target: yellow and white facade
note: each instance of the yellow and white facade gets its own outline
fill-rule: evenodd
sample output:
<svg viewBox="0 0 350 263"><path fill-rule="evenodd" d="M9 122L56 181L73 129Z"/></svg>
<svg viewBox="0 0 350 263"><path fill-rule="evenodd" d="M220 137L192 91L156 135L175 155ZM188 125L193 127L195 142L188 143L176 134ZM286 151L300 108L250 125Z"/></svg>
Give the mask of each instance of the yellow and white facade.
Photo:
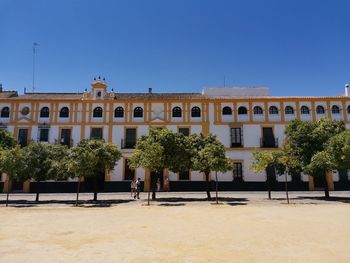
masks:
<svg viewBox="0 0 350 263"><path fill-rule="evenodd" d="M130 176L136 176L144 180L146 172L141 168L133 172L128 169L126 159L132 154L134 141L141 136L147 134L151 127L160 127L187 133L214 133L225 146L228 155L236 165L234 170L218 176L224 189L244 189L244 185L251 185L250 189L260 190L262 184L266 181L266 174L257 174L250 170L253 150L269 150L281 147L284 139L284 130L288 121L295 119L315 121L325 116L335 120L342 120L350 129L350 100L347 89L343 96L313 97L276 97L268 95L268 88L261 87L243 88L208 88L199 93L154 93L150 90L146 93L121 93L107 89L106 81L99 79L92 82L91 89L81 93L27 93L20 95L13 91L0 91L0 127L9 129L23 146L31 141L41 141L49 143L63 143L71 146L83 139L92 138L100 138L113 143L122 149L123 157L105 178L106 184L111 186L107 189L128 189ZM191 171L183 175L165 171L163 177L170 181L170 189L179 190L199 190L204 179L203 175L196 171ZM335 183L343 181L348 184L350 175L334 172L331 179ZM315 188L312 180L304 174L298 179L302 186L311 189ZM275 180L284 181L283 176ZM293 177L289 176L287 180L291 181Z"/></svg>

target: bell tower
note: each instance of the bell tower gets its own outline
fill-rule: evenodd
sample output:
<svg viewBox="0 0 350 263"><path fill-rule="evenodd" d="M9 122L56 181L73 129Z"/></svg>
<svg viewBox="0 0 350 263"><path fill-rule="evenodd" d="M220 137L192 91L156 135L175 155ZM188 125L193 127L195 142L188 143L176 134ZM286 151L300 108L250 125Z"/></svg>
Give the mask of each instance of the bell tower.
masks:
<svg viewBox="0 0 350 263"><path fill-rule="evenodd" d="M102 99L106 97L107 95L107 85L104 77L102 80L100 76L99 75L98 79L94 78L94 80L91 86L92 86L92 98L97 99Z"/></svg>

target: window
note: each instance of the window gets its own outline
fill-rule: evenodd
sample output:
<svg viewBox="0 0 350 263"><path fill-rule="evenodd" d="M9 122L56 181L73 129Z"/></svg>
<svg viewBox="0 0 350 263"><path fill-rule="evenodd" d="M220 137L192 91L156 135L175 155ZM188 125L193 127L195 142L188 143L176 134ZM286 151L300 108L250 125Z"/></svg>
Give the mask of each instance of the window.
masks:
<svg viewBox="0 0 350 263"><path fill-rule="evenodd" d="M325 114L325 110L323 106L319 105L316 107L316 113L319 114Z"/></svg>
<svg viewBox="0 0 350 263"><path fill-rule="evenodd" d="M188 128L180 127L182 128L178 128L178 132L181 133L186 136L189 136L190 132L190 129Z"/></svg>
<svg viewBox="0 0 350 263"><path fill-rule="evenodd" d="M27 146L28 142L28 129L25 128L23 129L20 128L18 131L18 144L22 147L23 147Z"/></svg>
<svg viewBox="0 0 350 263"><path fill-rule="evenodd" d="M238 108L238 114L241 115L246 115L247 113L247 108L243 106L242 106Z"/></svg>
<svg viewBox="0 0 350 263"><path fill-rule="evenodd" d="M230 107L226 106L224 107L223 107L222 111L222 115L232 115L232 109Z"/></svg>
<svg viewBox="0 0 350 263"><path fill-rule="evenodd" d="M291 106L286 106L285 109L285 113L286 115L290 115L294 114L294 108Z"/></svg>
<svg viewBox="0 0 350 263"><path fill-rule="evenodd" d="M180 107L177 106L173 108L172 111L172 117L182 117L182 111Z"/></svg>
<svg viewBox="0 0 350 263"><path fill-rule="evenodd" d="M48 118L49 116L49 108L47 107L43 107L40 111L40 118Z"/></svg>
<svg viewBox="0 0 350 263"><path fill-rule="evenodd" d="M40 134L39 141L42 142L48 142L49 133L49 129L47 128L41 128L40 130L39 128Z"/></svg>
<svg viewBox="0 0 350 263"><path fill-rule="evenodd" d="M143 109L140 107L136 107L134 110L134 117L137 118L142 118L143 116Z"/></svg>
<svg viewBox="0 0 350 263"><path fill-rule="evenodd" d="M261 141L261 147L264 148L273 148L278 147L278 141L275 139L273 131L273 128L269 127L263 127L262 130L262 136L263 134Z"/></svg>
<svg viewBox="0 0 350 263"><path fill-rule="evenodd" d="M259 106L255 106L253 109L253 113L256 115L262 115L263 113L263 109Z"/></svg>
<svg viewBox="0 0 350 263"><path fill-rule="evenodd" d="M134 179L135 177L135 170L130 168L129 165L129 160L127 159L125 159L124 166L124 180L130 180L130 181Z"/></svg>
<svg viewBox="0 0 350 263"><path fill-rule="evenodd" d="M71 139L71 129L61 129L61 136L60 136L61 138L60 143L63 145L67 145L69 148L72 144Z"/></svg>
<svg viewBox="0 0 350 263"><path fill-rule="evenodd" d="M183 171L179 173L179 180L190 180L190 171Z"/></svg>
<svg viewBox="0 0 350 263"><path fill-rule="evenodd" d="M100 107L96 107L93 111L93 117L96 118L101 118L103 114L103 109Z"/></svg>
<svg viewBox="0 0 350 263"><path fill-rule="evenodd" d="M232 127L231 130L231 147L242 147L243 145L242 135L242 131L241 127Z"/></svg>
<svg viewBox="0 0 350 263"><path fill-rule="evenodd" d="M201 117L201 111L199 107L196 106L192 108L191 111L191 117Z"/></svg>
<svg viewBox="0 0 350 263"><path fill-rule="evenodd" d="M124 116L124 111L123 107L117 107L114 112L114 117L117 118L123 118Z"/></svg>
<svg viewBox="0 0 350 263"><path fill-rule="evenodd" d="M301 114L309 114L310 112L309 108L308 107L303 105L301 108Z"/></svg>
<svg viewBox="0 0 350 263"><path fill-rule="evenodd" d="M274 115L278 114L278 108L275 106L270 106L269 110L269 114Z"/></svg>
<svg viewBox="0 0 350 263"><path fill-rule="evenodd" d="M347 113L350 114L350 104L347 108Z"/></svg>
<svg viewBox="0 0 350 263"><path fill-rule="evenodd" d="M233 167L233 180L242 180L243 178L243 174L242 163L240 162L234 162Z"/></svg>
<svg viewBox="0 0 350 263"><path fill-rule="evenodd" d="M130 149L135 148L136 142L136 128L126 128L125 133L125 144L121 146L124 148Z"/></svg>
<svg viewBox="0 0 350 263"><path fill-rule="evenodd" d="M339 114L340 113L340 109L339 106L335 105L333 105L332 108L332 114Z"/></svg>
<svg viewBox="0 0 350 263"><path fill-rule="evenodd" d="M9 116L9 107L4 107L1 111L1 118L8 118Z"/></svg>
<svg viewBox="0 0 350 263"><path fill-rule="evenodd" d="M69 116L69 111L68 107L63 107L60 111L59 117L62 118L68 118Z"/></svg>
<svg viewBox="0 0 350 263"><path fill-rule="evenodd" d="M90 138L94 140L102 140L103 138L103 129L101 128L93 128L92 127L91 132Z"/></svg>

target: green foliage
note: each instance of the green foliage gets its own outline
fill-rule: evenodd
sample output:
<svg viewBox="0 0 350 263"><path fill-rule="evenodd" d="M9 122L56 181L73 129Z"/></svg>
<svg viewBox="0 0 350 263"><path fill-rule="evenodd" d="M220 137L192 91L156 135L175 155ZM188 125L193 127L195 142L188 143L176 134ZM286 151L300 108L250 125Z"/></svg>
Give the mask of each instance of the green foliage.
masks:
<svg viewBox="0 0 350 263"><path fill-rule="evenodd" d="M16 146L16 141L12 134L8 131L5 129L0 129L0 148L12 148Z"/></svg>
<svg viewBox="0 0 350 263"><path fill-rule="evenodd" d="M312 157L310 162L305 168L305 172L314 176L323 176L328 172L332 171L335 167L334 167L330 156L328 152L324 151L316 153L313 157Z"/></svg>
<svg viewBox="0 0 350 263"><path fill-rule="evenodd" d="M46 144L38 142L31 142L28 146L23 148L25 154L26 172L29 178L33 179L36 181L42 181L52 179L52 175L49 171L51 167L50 151L50 147Z"/></svg>
<svg viewBox="0 0 350 263"><path fill-rule="evenodd" d="M121 157L121 153L116 146L110 143L106 143L102 141L88 140L82 140L81 142L71 149L68 158L68 171L74 174L78 177L84 176L85 177L93 177L105 172L105 170L110 170L114 168L115 164Z"/></svg>
<svg viewBox="0 0 350 263"><path fill-rule="evenodd" d="M350 168L350 130L349 132L348 130L336 135L330 139L327 145L326 150L326 151L329 155L331 159L332 164L337 168L335 169L342 170L342 169L349 170Z"/></svg>
<svg viewBox="0 0 350 263"><path fill-rule="evenodd" d="M151 171L160 172L167 168L175 173L189 169L191 152L188 146L189 144L188 138L182 134L173 132L167 129L157 130L159 129L151 129L148 135L142 137L137 141L136 148L130 160L129 164L131 168L143 167Z"/></svg>
<svg viewBox="0 0 350 263"><path fill-rule="evenodd" d="M25 158L26 156L25 151L18 146L17 146L13 148L3 149L0 150L0 170L8 175L11 180L22 181L28 180L26 171L27 170L27 166Z"/></svg>
<svg viewBox="0 0 350 263"><path fill-rule="evenodd" d="M232 163L230 159L225 156L226 151L224 146L221 142L217 140L216 136L212 134L208 134L208 136L204 136L203 134L194 134L189 137L190 141L190 147L192 151L191 162L191 169L199 171L207 174L212 171L221 172L225 172L232 169Z"/></svg>
<svg viewBox="0 0 350 263"><path fill-rule="evenodd" d="M54 145L49 145L49 158L51 162L49 171L48 171L50 179L51 178L57 180L64 180L69 178L73 178L75 175L71 172L70 172L68 168L69 166L69 155L70 151L66 145L56 144L52 144Z"/></svg>
<svg viewBox="0 0 350 263"><path fill-rule="evenodd" d="M299 166L303 170L305 170L305 167L310 164L312 157L319 152L323 151L326 147L329 140L334 136L344 131L345 127L344 123L339 121L333 121L327 118L323 118L315 122L304 121L298 120L294 120L290 122L287 126L285 131L286 137L286 147L288 154L294 161L296 163L295 166Z"/></svg>

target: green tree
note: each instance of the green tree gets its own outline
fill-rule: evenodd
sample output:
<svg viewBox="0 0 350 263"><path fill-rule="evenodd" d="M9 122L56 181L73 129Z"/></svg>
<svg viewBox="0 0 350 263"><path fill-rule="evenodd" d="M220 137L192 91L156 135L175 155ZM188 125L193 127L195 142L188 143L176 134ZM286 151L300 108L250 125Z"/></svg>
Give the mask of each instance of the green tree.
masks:
<svg viewBox="0 0 350 263"><path fill-rule="evenodd" d="M17 146L18 147L3 149L5 148L0 149L0 170L5 173L6 173L7 177L7 189L6 206L8 206L8 204L10 188L9 183L10 185L10 180L23 181L27 179L25 156L24 150Z"/></svg>
<svg viewBox="0 0 350 263"><path fill-rule="evenodd" d="M78 179L77 195L76 200L76 205L77 205L79 196L80 188L81 181L82 177L88 178L90 177L94 179L95 188L94 191L94 201L98 200L97 199L97 181L99 176L104 176L106 172L113 169L116 163L121 157L121 153L118 148L114 145L110 143L106 143L102 141L88 140L83 140L71 149L68 158L68 171L74 174Z"/></svg>
<svg viewBox="0 0 350 263"><path fill-rule="evenodd" d="M288 153L291 159L295 160L295 161L304 173L309 172L313 170L308 167L314 155L325 150L328 142L332 137L344 131L345 127L344 123L340 121L333 121L327 118L323 118L315 122L311 122L307 121L305 122L298 120L294 120L290 122L287 126L285 131L286 137L286 146L288 149ZM328 186L325 178L325 196L329 198L329 193ZM309 174L315 176L326 176L326 174L321 175L320 173L315 174Z"/></svg>
<svg viewBox="0 0 350 263"><path fill-rule="evenodd" d="M69 156L70 150L66 145L56 144L52 144L50 145L49 146L49 158L51 162L49 171L48 171L50 179L51 178L57 180L67 180L68 178L72 178L76 175L69 171Z"/></svg>
<svg viewBox="0 0 350 263"><path fill-rule="evenodd" d="M25 157L26 171L28 178L35 180L37 183L36 199L34 200L37 202L39 201L39 197L41 185L41 182L47 180L52 179L52 173L49 172L51 168L50 149L48 145L43 143L37 142L31 142L28 146L23 148Z"/></svg>
<svg viewBox="0 0 350 263"><path fill-rule="evenodd" d="M350 131L348 130L336 135L330 139L327 145L326 150L328 153L332 163L334 167L338 170L349 170L350 168Z"/></svg>
<svg viewBox="0 0 350 263"><path fill-rule="evenodd" d="M180 133L176 133L166 129L155 129L151 128L148 134L138 139L135 150L129 162L130 167L135 169L141 167L148 170L150 173L151 177L149 190L151 190L152 188L152 199L156 199L156 180L152 176L153 172L158 173L162 173L164 169L168 169L173 172L177 173L188 170L190 169L191 159L191 152L189 146L190 145L188 137ZM148 191L148 198L150 194L150 191ZM149 197L147 202L149 203Z"/></svg>
<svg viewBox="0 0 350 263"><path fill-rule="evenodd" d="M224 145L217 139L215 135L211 134L205 136L202 134L194 134L190 136L190 149L192 150L191 161L191 169L199 171L205 174L206 182L206 186L207 198L211 200L210 187L210 182L209 180L210 174L213 170L215 172L216 180L216 200L218 203L217 193L218 185L217 172L225 172L233 168L232 163L230 159L225 156L226 151Z"/></svg>
<svg viewBox="0 0 350 263"><path fill-rule="evenodd" d="M12 134L8 131L5 129L0 129L0 148L12 148L16 146L16 141Z"/></svg>

